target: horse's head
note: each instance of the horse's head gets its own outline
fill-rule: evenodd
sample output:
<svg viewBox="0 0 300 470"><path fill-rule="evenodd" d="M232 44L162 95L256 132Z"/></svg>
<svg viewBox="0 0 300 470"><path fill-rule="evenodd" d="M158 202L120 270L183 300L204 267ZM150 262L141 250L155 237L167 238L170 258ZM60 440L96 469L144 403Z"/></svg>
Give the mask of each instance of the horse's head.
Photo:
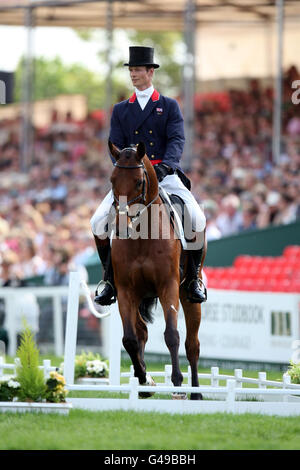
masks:
<svg viewBox="0 0 300 470"><path fill-rule="evenodd" d="M113 143L109 141L109 150L116 161L114 164L114 169L111 178L112 188L115 201L120 209L120 199L126 199L128 207L133 204L147 204L151 202L151 198L158 193L158 185L155 173L149 160L146 155L146 149L144 143L140 143L135 147L125 148L121 150L116 147Z"/></svg>
<svg viewBox="0 0 300 470"><path fill-rule="evenodd" d="M117 221L119 216L125 216L128 221L128 227L131 228L133 223L138 221L141 214L145 213L148 207L158 199L158 183L155 172L147 156L144 143L140 143L134 148L129 147L121 150L109 141L109 149L115 160L113 172L111 178L113 197L114 195L114 202L117 212Z"/></svg>

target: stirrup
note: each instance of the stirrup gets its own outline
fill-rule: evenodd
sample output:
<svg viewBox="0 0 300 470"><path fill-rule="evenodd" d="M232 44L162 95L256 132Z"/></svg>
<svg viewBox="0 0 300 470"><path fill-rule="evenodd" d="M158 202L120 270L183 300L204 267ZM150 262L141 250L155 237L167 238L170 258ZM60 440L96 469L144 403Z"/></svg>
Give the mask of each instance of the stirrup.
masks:
<svg viewBox="0 0 300 470"><path fill-rule="evenodd" d="M116 290L112 283L111 282L107 280L108 281L101 280L98 284L95 291L95 296L94 300L97 304L98 303L100 302L97 302L96 298L101 296L101 295L105 289L106 286L110 286L112 290L112 294L111 298L106 301L105 304L100 303L101 306L102 305L109 305L115 302L116 300ZM98 290L98 288L103 284L104 284L104 288L100 293L99 295Z"/></svg>
<svg viewBox="0 0 300 470"><path fill-rule="evenodd" d="M192 279L189 283L187 287L187 291L189 292L190 286L192 282L197 282L201 291L202 291L205 298L203 300L192 298L194 297L188 296L188 300L192 303L203 303L207 301L207 289L202 279L198 278L196 279Z"/></svg>
<svg viewBox="0 0 300 470"><path fill-rule="evenodd" d="M98 290L99 287L103 284L104 284L104 286L102 290L104 289L106 284L107 284L107 281L102 280L101 279L97 285L95 292L95 296L98 296L99 295Z"/></svg>

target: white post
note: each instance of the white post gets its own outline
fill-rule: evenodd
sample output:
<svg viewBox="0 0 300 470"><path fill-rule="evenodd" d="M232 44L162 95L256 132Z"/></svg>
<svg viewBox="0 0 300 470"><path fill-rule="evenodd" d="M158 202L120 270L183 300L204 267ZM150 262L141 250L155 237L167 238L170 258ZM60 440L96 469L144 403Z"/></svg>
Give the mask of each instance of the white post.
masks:
<svg viewBox="0 0 300 470"><path fill-rule="evenodd" d="M61 296L58 294L53 297L54 315L54 337L55 349L55 353L58 357L63 355L63 318L62 305Z"/></svg>
<svg viewBox="0 0 300 470"><path fill-rule="evenodd" d="M234 371L234 375L236 380L236 384L237 388L241 387L243 386L242 379L241 381L243 374L243 373L242 369L235 369Z"/></svg>
<svg viewBox="0 0 300 470"><path fill-rule="evenodd" d="M236 381L233 379L228 379L227 382L227 400L226 398L227 406L227 411L232 413L234 412L235 404L235 393Z"/></svg>
<svg viewBox="0 0 300 470"><path fill-rule="evenodd" d="M172 371L172 365L165 365L165 385L172 385L171 379Z"/></svg>
<svg viewBox="0 0 300 470"><path fill-rule="evenodd" d="M79 300L80 278L80 274L77 272L70 272L69 284L68 301L67 309L66 332L65 342L64 365L64 375L67 385L74 384L74 374L75 362L76 348L77 338L78 316Z"/></svg>
<svg viewBox="0 0 300 470"><path fill-rule="evenodd" d="M118 308L117 303L112 306L111 310L109 326L109 381L110 385L120 385L121 351L122 333L123 331L122 324Z"/></svg>
<svg viewBox="0 0 300 470"><path fill-rule="evenodd" d="M138 390L139 382L137 377L131 377L129 381L130 387L130 392L129 399L133 407L138 403Z"/></svg>
<svg viewBox="0 0 300 470"><path fill-rule="evenodd" d="M5 300L5 308L7 319L7 325L9 336L9 341L8 354L13 357L16 355L17 345L17 338L16 317L15 304L13 294L8 296L7 296Z"/></svg>
<svg viewBox="0 0 300 470"><path fill-rule="evenodd" d="M192 377L191 371L191 367L189 364L188 369L188 386L192 386L192 379L191 381Z"/></svg>
<svg viewBox="0 0 300 470"><path fill-rule="evenodd" d="M214 387L219 387L219 381L218 377L219 373L219 367L211 367L211 386Z"/></svg>
<svg viewBox="0 0 300 470"><path fill-rule="evenodd" d="M291 376L289 375L285 375L284 373L283 378L283 389L288 388L288 387L291 383ZM284 395L283 396L283 402L288 402L288 395L286 394Z"/></svg>
<svg viewBox="0 0 300 470"><path fill-rule="evenodd" d="M258 388L262 389L266 389L267 388L266 384L262 383L262 382L267 380L267 376L266 372L259 372L258 376L259 380L258 384ZM258 399L262 401L266 400L265 399L265 395L258 395Z"/></svg>
<svg viewBox="0 0 300 470"><path fill-rule="evenodd" d="M43 366L44 378L47 380L50 376L51 361L46 359L46 360L43 361Z"/></svg>

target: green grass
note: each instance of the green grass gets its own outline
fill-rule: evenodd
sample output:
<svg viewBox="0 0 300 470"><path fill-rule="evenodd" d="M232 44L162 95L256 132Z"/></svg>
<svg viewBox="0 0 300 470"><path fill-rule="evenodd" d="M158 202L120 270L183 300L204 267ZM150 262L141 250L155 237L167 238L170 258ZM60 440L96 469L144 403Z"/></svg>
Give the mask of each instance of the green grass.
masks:
<svg viewBox="0 0 300 470"><path fill-rule="evenodd" d="M8 414L0 414L0 449L39 450L131 450L135 449L168 450L196 450L200 449L225 450L248 450L299 449L300 418L291 418L267 417L255 415L230 415L221 414L207 415L173 416L166 414L124 412L91 412L79 410L72 410L68 416L33 414L18 415Z"/></svg>
<svg viewBox="0 0 300 470"><path fill-rule="evenodd" d="M240 415L226 414L175 415L152 413L143 413L116 411L106 412L93 412L73 409L68 416L36 414L24 414L0 413L0 449L23 450L133 450L137 449L150 450L249 450L300 449L300 422L299 417L278 417L249 414ZM282 373L273 371L268 374L268 378L274 380L282 378ZM148 370L162 370L163 365L155 364L148 364ZM52 364L57 366L62 362L61 358L50 357ZM122 370L129 371L129 361L122 361ZM247 371L246 376L251 377L257 377L257 371ZM220 370L221 373L233 374L233 370ZM186 371L188 367L182 367L182 371ZM87 391L84 396L92 396Z"/></svg>

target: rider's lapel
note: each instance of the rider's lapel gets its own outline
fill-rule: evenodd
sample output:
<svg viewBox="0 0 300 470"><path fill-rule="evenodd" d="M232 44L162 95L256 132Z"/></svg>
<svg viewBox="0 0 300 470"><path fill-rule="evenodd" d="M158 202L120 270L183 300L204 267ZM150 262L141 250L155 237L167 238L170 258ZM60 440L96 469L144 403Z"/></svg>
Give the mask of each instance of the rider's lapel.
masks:
<svg viewBox="0 0 300 470"><path fill-rule="evenodd" d="M150 115L154 108L158 106L160 95L155 89L152 95L144 109L143 111L142 108L141 108L135 95L132 96L129 101L129 109L133 111L132 112L134 117L134 129L138 129L148 117Z"/></svg>

